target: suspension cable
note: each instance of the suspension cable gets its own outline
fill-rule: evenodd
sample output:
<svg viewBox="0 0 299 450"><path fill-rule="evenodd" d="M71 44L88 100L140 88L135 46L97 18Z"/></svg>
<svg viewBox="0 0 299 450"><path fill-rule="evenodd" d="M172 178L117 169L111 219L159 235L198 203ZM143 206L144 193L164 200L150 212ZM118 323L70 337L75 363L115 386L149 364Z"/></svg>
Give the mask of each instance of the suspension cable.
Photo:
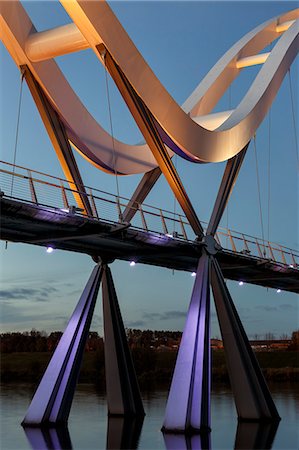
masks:
<svg viewBox="0 0 299 450"><path fill-rule="evenodd" d="M113 165L116 182L117 197L119 206L119 219L122 223L122 215L119 202L120 197L120 193L118 177L118 173L116 169L116 160L115 143L113 126L112 117L112 112L110 98L109 86L106 62L106 50L104 55L105 71L105 80L107 97L110 128L111 136L112 140L113 156Z"/></svg>
<svg viewBox="0 0 299 450"><path fill-rule="evenodd" d="M229 203L230 195L228 199L227 198L226 211L226 248L228 248L228 244L229 236L228 238L229 220ZM231 85L230 83L228 90L228 110L231 110L232 108L232 92Z"/></svg>
<svg viewBox="0 0 299 450"><path fill-rule="evenodd" d="M294 103L293 92L291 78L290 69L288 69L289 86L290 90L291 99L292 113L292 117L294 130L295 148L297 164L297 169L299 169L299 164L298 145L297 133L296 124L295 112Z"/></svg>
<svg viewBox="0 0 299 450"><path fill-rule="evenodd" d="M173 213L174 220L173 233L175 237L176 227L176 210L177 202L176 197L174 194ZM177 166L178 162L177 158L177 154L175 152L174 157L174 166L177 172Z"/></svg>
<svg viewBox="0 0 299 450"><path fill-rule="evenodd" d="M259 175L258 162L256 144L256 134L254 134L254 149L255 159L256 171L257 181L258 191L259 205L260 219L261 227L262 237L264 248L264 257L265 255L265 247L264 230L263 219L262 210L261 197L260 180Z"/></svg>
<svg viewBox="0 0 299 450"><path fill-rule="evenodd" d="M173 201L173 237L176 237L176 212L177 202L176 197L174 194ZM174 166L177 172L177 166L178 162L177 155L176 152L173 157L174 159ZM172 270L172 274L174 277L175 273L175 271L173 268Z"/></svg>
<svg viewBox="0 0 299 450"><path fill-rule="evenodd" d="M14 180L15 168L17 152L19 133L20 116L21 110L22 96L23 88L23 83L25 71L21 69L20 84L19 95L18 102L17 121L16 125L15 142L14 146L13 167L13 174L12 179L10 196L12 197L14 184Z"/></svg>
<svg viewBox="0 0 299 450"><path fill-rule="evenodd" d="M228 241L229 237L228 237L229 221L229 199L227 200L226 209L226 248L228 248Z"/></svg>
<svg viewBox="0 0 299 450"><path fill-rule="evenodd" d="M267 226L267 239L269 243L270 241L270 215L271 195L271 108L269 109L268 124L268 194L267 217L268 221Z"/></svg>
<svg viewBox="0 0 299 450"><path fill-rule="evenodd" d="M268 177L267 184L268 184L267 189L268 198L267 199L267 236L268 244L270 241L270 218L271 196L271 127L272 123L271 118L272 120L271 113L272 109L270 106L268 116L268 153L267 174L267 179ZM270 52L272 52L274 45L274 41L272 41L269 46ZM269 252L268 257L271 258L269 246L268 248Z"/></svg>
<svg viewBox="0 0 299 450"><path fill-rule="evenodd" d="M19 95L18 102L17 121L16 125L15 142L14 147L13 166L13 170L11 188L10 197L12 197L14 184L15 167L16 161L17 150L19 133L20 114L21 112L22 95L23 89L23 83L25 71L21 68L20 85ZM8 246L8 241L6 241L5 244L5 250L7 250Z"/></svg>

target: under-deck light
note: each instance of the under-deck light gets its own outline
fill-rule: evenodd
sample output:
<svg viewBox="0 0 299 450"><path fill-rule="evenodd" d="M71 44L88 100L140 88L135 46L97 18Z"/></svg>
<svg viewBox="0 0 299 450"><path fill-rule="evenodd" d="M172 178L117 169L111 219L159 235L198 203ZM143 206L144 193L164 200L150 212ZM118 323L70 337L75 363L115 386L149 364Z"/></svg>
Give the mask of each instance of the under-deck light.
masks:
<svg viewBox="0 0 299 450"><path fill-rule="evenodd" d="M243 286L244 284L244 282L243 281L239 281L239 286Z"/></svg>
<svg viewBox="0 0 299 450"><path fill-rule="evenodd" d="M277 289L276 293L277 291L277 293L281 293L281 289Z"/></svg>
<svg viewBox="0 0 299 450"><path fill-rule="evenodd" d="M135 266L136 262L135 264L135 261L131 261L130 264L131 267Z"/></svg>
<svg viewBox="0 0 299 450"><path fill-rule="evenodd" d="M53 247L49 246L48 246L46 250L47 253L52 253L54 251Z"/></svg>
<svg viewBox="0 0 299 450"><path fill-rule="evenodd" d="M196 272L192 272L191 275L193 277L197 276L196 275Z"/></svg>
<svg viewBox="0 0 299 450"><path fill-rule="evenodd" d="M69 207L65 208L60 208L61 211L72 215L75 215L77 212L80 213L84 211L83 208L78 207L74 205L70 205Z"/></svg>

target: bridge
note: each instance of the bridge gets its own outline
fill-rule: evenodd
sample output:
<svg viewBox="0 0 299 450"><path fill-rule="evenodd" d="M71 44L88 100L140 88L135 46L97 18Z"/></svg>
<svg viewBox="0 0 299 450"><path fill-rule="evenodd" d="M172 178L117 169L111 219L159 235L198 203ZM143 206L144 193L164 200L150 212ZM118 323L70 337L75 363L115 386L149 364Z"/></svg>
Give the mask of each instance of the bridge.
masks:
<svg viewBox="0 0 299 450"><path fill-rule="evenodd" d="M119 219L130 203L130 199L125 198L85 186L84 190L92 208L92 214L87 217L82 210L74 205L76 196L82 193L70 188L66 180L25 168L1 162L0 172L1 198L1 239L14 242L20 242L88 254L92 257L98 255L107 255L111 260L118 259L136 263L148 264L195 273L198 259L206 245L197 239L185 216L153 207L146 204L131 206L133 220L129 223L120 223ZM218 258L225 278L287 291L299 293L298 279L299 255L295 250L232 230L219 227L215 236L219 249ZM208 224L201 220L205 231Z"/></svg>
<svg viewBox="0 0 299 450"><path fill-rule="evenodd" d="M73 23L39 33L20 2L0 2L1 38L25 80L65 175L63 179L5 162L1 162L1 238L6 240L83 253L90 255L96 264L48 367L36 391L23 422L25 427L54 426L67 423L85 344L100 287L102 283L105 357L108 411L110 416L144 416L143 404L127 342L117 295L109 265L116 259L190 271L194 276L194 286L167 404L163 429L167 433L206 433L210 431L210 396L211 374L210 335L210 286L212 290L225 351L230 380L240 421L278 422L279 415L250 345L224 278L298 293L298 251L219 226L251 141L270 108L282 82L298 52L298 10L290 11L267 21L248 33L229 49L208 73L181 107L176 103L146 63L107 3L102 1L60 0ZM114 82L146 142L135 146L118 141L102 127L86 109L68 83L54 60L58 56L87 48L91 49ZM173 161L175 154L194 164L227 162L210 219L205 224L198 216ZM115 176L142 173L142 178L130 199L85 186L72 150L77 151L97 168ZM212 110L244 68L260 65L260 71L236 109L218 112ZM163 174L183 212L173 213L145 204L146 198Z"/></svg>

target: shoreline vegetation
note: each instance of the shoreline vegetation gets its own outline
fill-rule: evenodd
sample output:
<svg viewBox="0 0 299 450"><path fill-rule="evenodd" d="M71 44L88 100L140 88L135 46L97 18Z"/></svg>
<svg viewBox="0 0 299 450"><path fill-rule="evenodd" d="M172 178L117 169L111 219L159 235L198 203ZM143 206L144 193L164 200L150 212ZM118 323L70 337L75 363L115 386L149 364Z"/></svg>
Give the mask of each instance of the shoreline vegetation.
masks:
<svg viewBox="0 0 299 450"><path fill-rule="evenodd" d="M46 333L33 330L27 333L6 333L1 335L1 379L2 383L13 382L39 382L47 366L61 336L60 332L51 333L48 337ZM178 332L127 330L127 335L137 375L141 388L160 386L169 387L175 364L181 333ZM294 344L291 340L287 348L281 349L269 346L261 345L259 349L253 349L267 382L299 382L299 354L296 341ZM100 387L105 385L105 368L103 339L94 332L90 332L85 350L78 383L94 383ZM220 340L212 339L212 383L229 383L224 351Z"/></svg>

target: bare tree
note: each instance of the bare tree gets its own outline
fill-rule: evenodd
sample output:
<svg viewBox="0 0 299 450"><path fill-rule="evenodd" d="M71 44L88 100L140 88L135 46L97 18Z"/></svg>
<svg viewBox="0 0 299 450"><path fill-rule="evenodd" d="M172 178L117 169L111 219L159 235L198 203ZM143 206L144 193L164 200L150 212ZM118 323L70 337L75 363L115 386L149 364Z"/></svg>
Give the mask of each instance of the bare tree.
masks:
<svg viewBox="0 0 299 450"><path fill-rule="evenodd" d="M280 336L280 339L283 340L289 340L290 338L288 334L284 333L283 332Z"/></svg>
<svg viewBox="0 0 299 450"><path fill-rule="evenodd" d="M275 339L275 335L271 332L267 332L264 337L266 341L267 340L270 341Z"/></svg>

